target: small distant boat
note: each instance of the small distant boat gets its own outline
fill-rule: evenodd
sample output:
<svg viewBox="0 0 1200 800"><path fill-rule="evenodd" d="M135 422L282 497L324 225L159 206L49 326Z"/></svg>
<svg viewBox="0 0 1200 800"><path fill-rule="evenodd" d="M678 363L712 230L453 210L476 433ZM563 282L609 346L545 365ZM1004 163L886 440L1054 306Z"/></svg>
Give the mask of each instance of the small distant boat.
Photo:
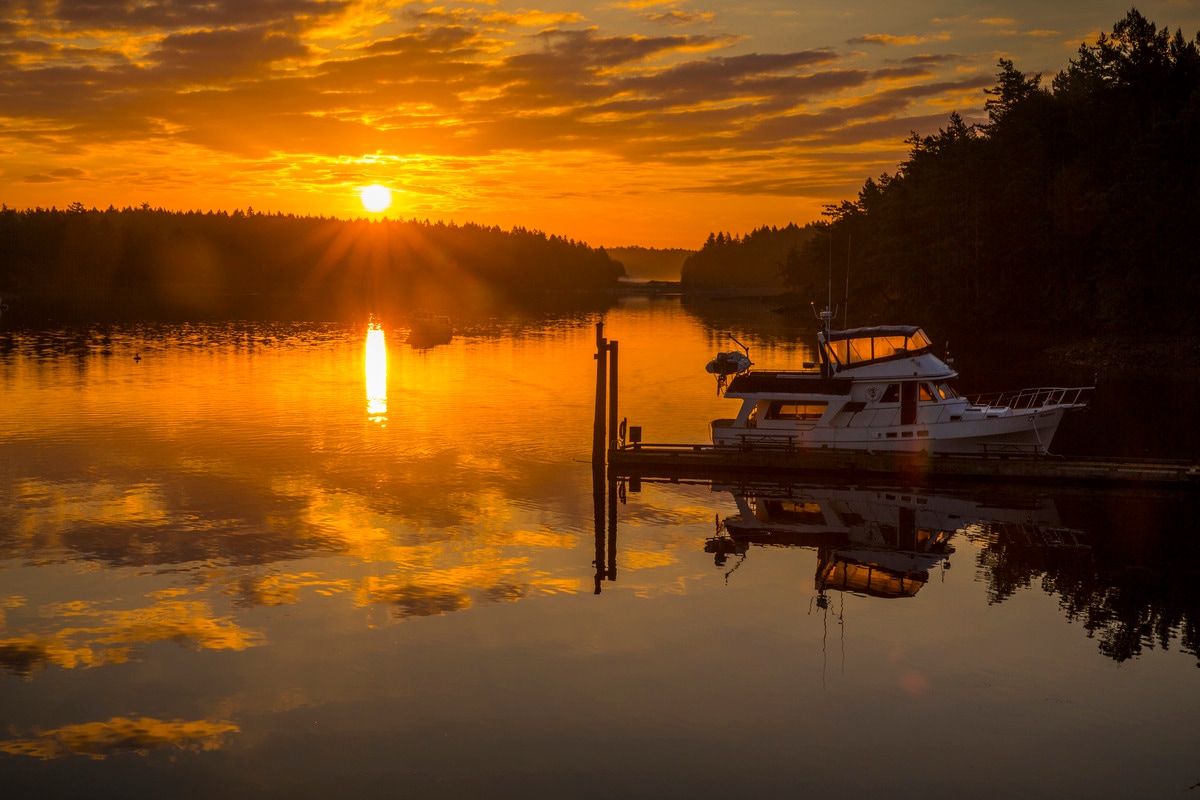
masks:
<svg viewBox="0 0 1200 800"><path fill-rule="evenodd" d="M715 446L811 448L824 448L872 452L1003 453L1035 455L1046 453L1066 412L1084 408L1093 387L1037 388L973 398L961 397L950 384L959 374L934 354L931 341L920 327L907 325L866 327L839 331L830 329L831 312L821 313L826 328L818 334L819 362L802 371L739 371L728 384L724 396L743 401L737 417L712 421L711 438Z"/></svg>
<svg viewBox="0 0 1200 800"><path fill-rule="evenodd" d="M419 317L412 320L407 342L410 347L417 349L429 349L452 341L454 333L453 325L448 317L440 316L438 317Z"/></svg>

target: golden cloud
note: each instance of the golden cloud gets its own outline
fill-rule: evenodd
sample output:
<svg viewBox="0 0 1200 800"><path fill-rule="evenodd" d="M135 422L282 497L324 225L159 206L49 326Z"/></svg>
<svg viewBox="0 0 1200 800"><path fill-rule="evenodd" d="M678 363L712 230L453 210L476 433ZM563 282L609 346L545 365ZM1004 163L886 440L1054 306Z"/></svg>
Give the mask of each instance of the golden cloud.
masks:
<svg viewBox="0 0 1200 800"><path fill-rule="evenodd" d="M850 39L847 43L854 44L871 44L887 46L907 46L939 41L948 41L952 37L947 33L942 32L918 36L916 35L898 36L887 34L868 34Z"/></svg>
<svg viewBox="0 0 1200 800"><path fill-rule="evenodd" d="M909 123L897 141L867 145L856 135L853 109L866 109L897 75L855 65L867 56L821 47L774 53L732 53L754 37L751 31L661 36L587 28L582 13L480 6L303 0L248 4L224 0L202 4L42 4L17 0L0 76L0 171L18 191L7 203L74 193L72 199L121 204L118 192L149 195L168 205L244 207L327 213L331 203L357 203L352 187L379 181L399 191L411 212L436 218L497 209L534 218L540 228L557 218L580 220L554 205L559 193L623 209L634 191L640 202L665 202L689 191L698 173L711 173L714 184L751 186L756 163L791 172L804 197L846 190L860 183L868 166L902 156ZM714 16L673 3L633 0L609 7L634 12L642 23L679 26L710 23ZM887 48L948 41L946 32L903 36L878 32L848 40ZM817 152L840 162L839 188L812 181L803 170ZM805 115L813 134L772 138L772 118ZM956 67L940 53L928 53L928 75L911 75L913 81L935 82ZM922 109L896 103L890 112L898 120L919 116ZM578 171L576 164L628 165L631 183L622 169ZM816 105L835 103L852 113L811 115ZM359 170L329 169L359 158Z"/></svg>

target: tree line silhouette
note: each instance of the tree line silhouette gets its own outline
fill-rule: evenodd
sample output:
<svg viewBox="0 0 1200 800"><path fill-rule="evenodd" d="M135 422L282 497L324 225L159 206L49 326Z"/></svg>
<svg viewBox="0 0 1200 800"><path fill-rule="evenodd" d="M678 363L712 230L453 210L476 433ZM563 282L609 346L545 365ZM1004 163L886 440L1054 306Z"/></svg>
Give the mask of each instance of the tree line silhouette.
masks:
<svg viewBox="0 0 1200 800"><path fill-rule="evenodd" d="M534 230L395 220L351 220L248 212L173 212L149 207L97 210L74 203L65 210L39 208L22 211L0 207L0 291L14 311L33 319L43 316L93 318L129 316L220 316L336 318L370 312L534 304L547 293L576 294L611 289L625 270L601 248Z"/></svg>
<svg viewBox="0 0 1200 800"><path fill-rule="evenodd" d="M712 290L726 288L762 288L783 289L785 276L781 267L790 252L798 250L813 238L815 229L812 225L800 226L792 223L782 228L764 226L741 236L726 233L710 233L700 250L688 257L681 267L680 279L682 287L689 290Z"/></svg>
<svg viewBox="0 0 1200 800"><path fill-rule="evenodd" d="M759 230L743 238L715 235L685 267L684 284L702 276L709 285L737 285L753 261L755 274L773 268L803 305L824 299L832 271L835 298L840 298L848 269L850 298L858 323L912 321L949 330L967 324L999 331L1020 329L1089 335L1145 322L1176 334L1200 329L1200 34L1191 40L1159 28L1134 9L1092 45L1082 44L1074 60L1045 87L1040 74L1025 75L1008 59L1000 59L996 87L985 91L988 123L968 126L957 112L936 135L909 137L910 153L895 173L866 180L856 199L825 207L827 220L798 230ZM794 237L783 253L765 242L785 238Z"/></svg>

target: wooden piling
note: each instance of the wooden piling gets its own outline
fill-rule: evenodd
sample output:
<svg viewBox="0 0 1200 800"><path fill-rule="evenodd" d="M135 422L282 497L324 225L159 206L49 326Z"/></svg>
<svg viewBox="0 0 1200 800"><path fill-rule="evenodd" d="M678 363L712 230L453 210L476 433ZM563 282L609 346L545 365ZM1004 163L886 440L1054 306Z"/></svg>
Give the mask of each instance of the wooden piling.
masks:
<svg viewBox="0 0 1200 800"><path fill-rule="evenodd" d="M599 595L603 580L616 580L617 485L615 479L607 478L606 471L608 450L616 452L620 444L617 437L618 391L618 341L609 342L603 335L603 322L596 322L596 384L593 439L593 490L595 529L595 593ZM607 397L607 431L606 426L606 393Z"/></svg>
<svg viewBox="0 0 1200 800"><path fill-rule="evenodd" d="M615 449L619 446L618 437L618 359L619 343L615 340L608 343L607 347L609 352L609 397L608 420L608 440L610 449Z"/></svg>
<svg viewBox="0 0 1200 800"><path fill-rule="evenodd" d="M608 350L607 341L603 336L603 321L596 322L596 385L593 440L593 452L592 459L594 464L604 464L606 460L606 435L605 406L607 363L607 354Z"/></svg>

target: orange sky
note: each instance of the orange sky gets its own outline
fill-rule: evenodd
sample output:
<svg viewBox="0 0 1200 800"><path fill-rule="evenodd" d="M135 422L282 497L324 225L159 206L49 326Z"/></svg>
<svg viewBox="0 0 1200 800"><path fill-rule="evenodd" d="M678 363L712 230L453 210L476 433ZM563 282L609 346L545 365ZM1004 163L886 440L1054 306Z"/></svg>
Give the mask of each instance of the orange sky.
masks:
<svg viewBox="0 0 1200 800"><path fill-rule="evenodd" d="M1124 16L1130 6L1109 0L843 1L751 0L728 5L695 0L520 4L499 0L469 3L387 0L0 0L0 201L11 207L141 205L180 210L245 209L350 217L366 215L356 192L375 182L395 191L389 216L536 228L605 246L698 247L713 229L733 232L818 219L822 205L853 197L866 178L896 169L910 132L934 133L956 109L970 122L983 120L983 89L994 85L997 58L1012 57L1020 70L1053 76L1077 51ZM1200 0L1158 0L1137 5L1147 19L1193 38L1200 27Z"/></svg>

